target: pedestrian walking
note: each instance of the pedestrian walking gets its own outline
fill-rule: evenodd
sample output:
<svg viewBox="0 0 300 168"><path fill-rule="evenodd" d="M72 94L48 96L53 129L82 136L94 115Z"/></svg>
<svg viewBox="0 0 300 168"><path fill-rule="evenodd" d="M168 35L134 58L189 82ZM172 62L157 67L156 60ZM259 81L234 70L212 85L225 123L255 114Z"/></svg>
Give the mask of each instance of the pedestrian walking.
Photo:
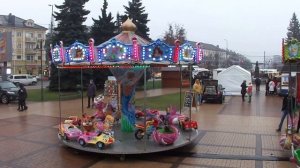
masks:
<svg viewBox="0 0 300 168"><path fill-rule="evenodd" d="M18 111L22 111L27 110L28 107L27 107L26 103L27 93L26 89L23 84L19 84L20 89L18 91Z"/></svg>
<svg viewBox="0 0 300 168"><path fill-rule="evenodd" d="M286 117L287 116L289 111L288 110L288 99L287 97L289 96L285 95L282 102L281 115L281 119L279 124L278 129L275 130L278 132L280 132L282 127L283 122Z"/></svg>
<svg viewBox="0 0 300 168"><path fill-rule="evenodd" d="M256 91L260 91L260 86L261 82L260 78L257 78L255 79Z"/></svg>
<svg viewBox="0 0 300 168"><path fill-rule="evenodd" d="M266 79L266 93L265 94L266 96L269 95L269 84L270 80L268 79Z"/></svg>
<svg viewBox="0 0 300 168"><path fill-rule="evenodd" d="M203 88L201 83L199 79L196 79L194 84L193 87L193 91L195 92L196 98L196 103L197 101L196 105L198 105L202 104L202 100Z"/></svg>
<svg viewBox="0 0 300 168"><path fill-rule="evenodd" d="M91 99L92 101L92 108L93 106L94 100L96 93L96 87L93 81L94 80L90 80L90 81L87 92L88 100L88 104L87 108L90 108L91 106Z"/></svg>
<svg viewBox="0 0 300 168"><path fill-rule="evenodd" d="M248 103L251 103L252 91L252 87L253 89L252 84L250 81L249 84L247 87L247 92L249 99L248 98Z"/></svg>
<svg viewBox="0 0 300 168"><path fill-rule="evenodd" d="M269 83L269 93L273 95L274 95L275 89L275 84L273 80L272 79Z"/></svg>
<svg viewBox="0 0 300 168"><path fill-rule="evenodd" d="M241 89L242 99L243 103L245 100L245 95L247 92L246 88L247 89L246 81L245 79L241 85Z"/></svg>

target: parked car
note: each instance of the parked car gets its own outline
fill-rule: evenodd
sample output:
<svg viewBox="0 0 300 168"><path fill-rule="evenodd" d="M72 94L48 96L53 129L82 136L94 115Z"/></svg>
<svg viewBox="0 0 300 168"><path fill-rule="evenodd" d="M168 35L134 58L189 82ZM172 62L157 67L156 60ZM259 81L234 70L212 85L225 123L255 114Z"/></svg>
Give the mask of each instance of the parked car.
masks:
<svg viewBox="0 0 300 168"><path fill-rule="evenodd" d="M204 88L202 97L202 101L212 101L217 102L222 104L224 102L225 98L224 92L225 88L223 88L221 84L218 84L218 80L204 80L203 83Z"/></svg>
<svg viewBox="0 0 300 168"><path fill-rule="evenodd" d="M33 85L37 84L37 79L31 75L27 74L18 74L16 75L12 75L8 77L8 80L16 84L20 84L21 83L25 85Z"/></svg>
<svg viewBox="0 0 300 168"><path fill-rule="evenodd" d="M0 95L1 103L6 104L7 104L11 101L13 101L17 100L18 95L18 91L19 89L16 85L9 81L0 81Z"/></svg>
<svg viewBox="0 0 300 168"><path fill-rule="evenodd" d="M41 80L41 79L40 75L33 75L34 79L35 77L37 81Z"/></svg>

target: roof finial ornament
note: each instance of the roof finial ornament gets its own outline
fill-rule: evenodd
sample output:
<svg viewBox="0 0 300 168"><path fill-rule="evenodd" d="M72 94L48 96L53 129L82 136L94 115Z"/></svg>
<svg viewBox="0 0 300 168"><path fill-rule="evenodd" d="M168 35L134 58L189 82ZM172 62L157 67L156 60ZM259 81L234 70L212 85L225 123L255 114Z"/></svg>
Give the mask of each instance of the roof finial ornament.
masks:
<svg viewBox="0 0 300 168"><path fill-rule="evenodd" d="M136 25L131 21L133 20L128 17L126 21L124 22L123 23L121 26L122 31L130 31L135 32L137 28L136 29Z"/></svg>

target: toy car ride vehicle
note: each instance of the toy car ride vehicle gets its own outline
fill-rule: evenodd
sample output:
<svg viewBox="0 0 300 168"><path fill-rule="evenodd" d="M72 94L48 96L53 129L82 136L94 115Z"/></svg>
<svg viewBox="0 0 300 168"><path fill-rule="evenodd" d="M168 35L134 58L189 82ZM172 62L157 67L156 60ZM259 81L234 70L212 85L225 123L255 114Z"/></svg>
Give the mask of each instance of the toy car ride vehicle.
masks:
<svg viewBox="0 0 300 168"><path fill-rule="evenodd" d="M190 120L187 116L184 120L180 120L179 122L179 126L184 130L189 129L193 129L191 128L195 129L198 129L198 125L197 121Z"/></svg>
<svg viewBox="0 0 300 168"><path fill-rule="evenodd" d="M65 140L75 140L80 136L82 135L82 131L74 125L72 124L61 124L59 128L59 133L64 139Z"/></svg>
<svg viewBox="0 0 300 168"><path fill-rule="evenodd" d="M96 144L96 145L100 150L104 149L104 147L111 144L115 142L115 140L112 133L108 133L104 132L100 133L92 132L88 132L86 133L81 135L78 139L78 141L81 146L85 146L87 144Z"/></svg>
<svg viewBox="0 0 300 168"><path fill-rule="evenodd" d="M4 104L8 104L11 101L17 100L18 96L18 92L19 88L11 82L7 81L0 81L0 97L1 101L0 102Z"/></svg>

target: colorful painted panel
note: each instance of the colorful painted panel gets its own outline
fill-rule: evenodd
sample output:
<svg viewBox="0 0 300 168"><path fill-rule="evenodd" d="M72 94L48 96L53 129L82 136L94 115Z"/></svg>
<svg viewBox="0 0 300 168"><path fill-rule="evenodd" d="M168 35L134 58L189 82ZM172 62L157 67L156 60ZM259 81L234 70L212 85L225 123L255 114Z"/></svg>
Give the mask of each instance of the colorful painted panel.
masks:
<svg viewBox="0 0 300 168"><path fill-rule="evenodd" d="M300 59L300 43L295 39L292 40L287 42L288 43L284 45L284 61L287 61L296 60Z"/></svg>
<svg viewBox="0 0 300 168"><path fill-rule="evenodd" d="M67 61L65 62L73 62L77 63L84 62L88 62L89 60L89 47L82 44L78 42L76 42L72 45L66 50L67 57Z"/></svg>
<svg viewBox="0 0 300 168"><path fill-rule="evenodd" d="M111 41L107 43L102 46L98 46L97 48L98 52L98 62L105 63L115 63L122 62L122 63L126 62L130 63L133 58L132 57L132 45L126 45L119 42L114 39L111 40Z"/></svg>
<svg viewBox="0 0 300 168"><path fill-rule="evenodd" d="M160 40L158 40L148 45L142 46L142 60L145 62L173 62L172 57L173 59L173 47L170 46Z"/></svg>
<svg viewBox="0 0 300 168"><path fill-rule="evenodd" d="M56 45L52 50L52 61L56 63L62 63L63 62L62 58L63 56L61 54L61 50L60 46Z"/></svg>
<svg viewBox="0 0 300 168"><path fill-rule="evenodd" d="M196 57L196 51L193 47L193 46L188 43L183 44L180 48L179 55L179 60L182 62L190 63L194 62L194 61Z"/></svg>

